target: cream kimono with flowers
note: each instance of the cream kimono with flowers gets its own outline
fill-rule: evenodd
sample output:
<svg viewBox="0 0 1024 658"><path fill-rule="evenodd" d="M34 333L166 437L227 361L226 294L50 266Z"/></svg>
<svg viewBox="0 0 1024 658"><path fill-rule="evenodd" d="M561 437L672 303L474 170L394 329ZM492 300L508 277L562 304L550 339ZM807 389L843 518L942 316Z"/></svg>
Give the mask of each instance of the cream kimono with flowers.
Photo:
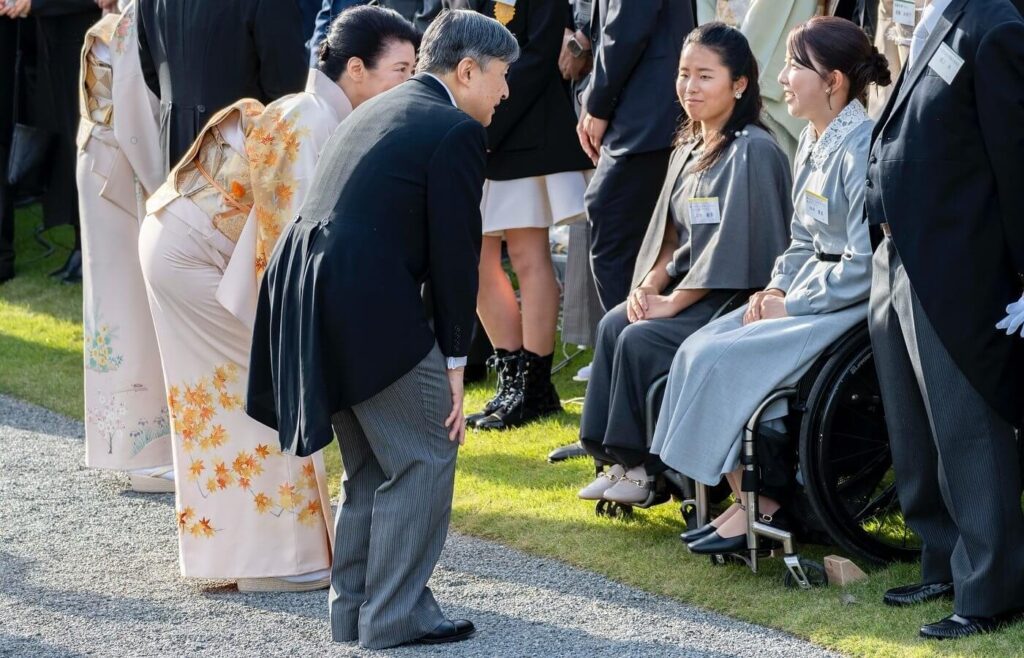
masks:
<svg viewBox="0 0 1024 658"><path fill-rule="evenodd" d="M185 576L209 578L282 577L313 572L330 567L330 508L322 457L298 458L280 453L276 432L247 417L244 408L252 322L246 297L257 283L256 245L270 249L257 216L264 183L257 184L251 167L256 157L267 159L277 138L290 145L276 151L287 162L303 151L285 131L263 132L264 107L255 100L242 100L214 116L156 194L149 199L139 247L159 341L172 421L181 568ZM264 135L262 151L249 151L257 135ZM261 167L255 167L260 181L264 180Z"/></svg>
<svg viewBox="0 0 1024 658"><path fill-rule="evenodd" d="M81 62L77 179L82 229L83 271L84 378L86 433L86 464L93 467L128 470L171 464L170 429L158 349L136 248L141 217L141 199L160 184L159 143L157 139L156 100L143 81L134 26L134 6L130 4L122 15L107 14L86 33Z"/></svg>

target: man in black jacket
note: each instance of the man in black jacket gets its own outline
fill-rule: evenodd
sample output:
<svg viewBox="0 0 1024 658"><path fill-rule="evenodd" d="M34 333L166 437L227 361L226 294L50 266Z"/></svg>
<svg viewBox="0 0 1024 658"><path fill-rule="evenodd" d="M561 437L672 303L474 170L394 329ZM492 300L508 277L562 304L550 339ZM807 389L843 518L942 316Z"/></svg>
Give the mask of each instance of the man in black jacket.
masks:
<svg viewBox="0 0 1024 658"><path fill-rule="evenodd" d="M252 352L247 411L253 418L278 429L284 450L308 456L332 441L332 420L341 445L346 477L332 572L331 621L334 639L377 649L414 641L434 643L467 639L474 631L470 621L447 621L426 586L447 535L458 447L464 439L462 373L474 323L481 226L480 206L486 158L486 126L509 91L504 76L519 50L515 39L500 23L471 11L443 12L426 32L419 57L419 75L362 105L343 122L326 146L299 217L286 229L269 263L259 297ZM419 288L428 280L433 284L433 327L428 323Z"/></svg>
<svg viewBox="0 0 1024 658"><path fill-rule="evenodd" d="M907 65L875 129L866 184L866 213L881 244L875 253L870 328L897 478L897 488L905 519L922 540L922 583L887 591L886 604L906 605L954 595L954 615L921 628L922 636L935 638L961 637L994 629L1024 606L1024 517L1021 510L1021 483L1014 425L1020 425L1024 403L1024 341L996 330L1007 304L1020 298L1024 256L1024 22L1009 0L933 0L916 27Z"/></svg>
<svg viewBox="0 0 1024 658"><path fill-rule="evenodd" d="M300 10L295 0L218 0L214 2L191 0L138 0L137 14L140 60L147 85L160 100L161 140L168 171L188 149L211 116L241 98L254 98L266 104L286 94L302 91L309 73Z"/></svg>
<svg viewBox="0 0 1024 658"><path fill-rule="evenodd" d="M584 110L577 128L581 144L598 167L587 191L586 204L591 230L591 262L601 302L606 311L624 301L629 291L634 263L666 173L672 142L682 116L674 85L682 43L695 26L691 2L676 0L595 0L592 5L591 34L594 56L593 72L583 100Z"/></svg>

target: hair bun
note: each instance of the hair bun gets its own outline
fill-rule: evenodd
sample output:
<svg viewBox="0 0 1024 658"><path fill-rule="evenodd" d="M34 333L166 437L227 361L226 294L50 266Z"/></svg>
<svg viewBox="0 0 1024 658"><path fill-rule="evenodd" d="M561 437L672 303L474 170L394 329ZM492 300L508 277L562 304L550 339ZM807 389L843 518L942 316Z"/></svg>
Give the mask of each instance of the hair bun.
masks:
<svg viewBox="0 0 1024 658"><path fill-rule="evenodd" d="M889 86L892 82L892 76L888 60L876 47L872 46L872 53L868 60L868 64L871 75L871 81L880 86Z"/></svg>

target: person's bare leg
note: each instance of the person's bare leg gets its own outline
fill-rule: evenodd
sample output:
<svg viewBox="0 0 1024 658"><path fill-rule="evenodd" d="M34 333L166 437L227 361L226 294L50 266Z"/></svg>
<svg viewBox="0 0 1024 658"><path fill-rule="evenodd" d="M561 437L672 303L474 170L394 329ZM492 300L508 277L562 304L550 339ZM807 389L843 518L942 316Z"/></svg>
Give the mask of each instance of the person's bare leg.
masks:
<svg viewBox="0 0 1024 658"><path fill-rule="evenodd" d="M483 236L479 268L479 286L477 304L478 315L490 341L494 347L511 351L519 350L523 345L522 319L513 287L501 264L501 237Z"/></svg>
<svg viewBox="0 0 1024 658"><path fill-rule="evenodd" d="M550 355L554 350L559 304L559 290L551 259L547 228L525 228L505 231L510 260L519 282L521 300L522 332L523 347L529 351L542 356Z"/></svg>
<svg viewBox="0 0 1024 658"><path fill-rule="evenodd" d="M747 522L746 515L734 513L719 526L718 534L725 538L735 537L746 533ZM763 515L773 515L780 507L779 502L764 496L758 496L758 512ZM742 474L742 468L726 475L735 494L739 493Z"/></svg>

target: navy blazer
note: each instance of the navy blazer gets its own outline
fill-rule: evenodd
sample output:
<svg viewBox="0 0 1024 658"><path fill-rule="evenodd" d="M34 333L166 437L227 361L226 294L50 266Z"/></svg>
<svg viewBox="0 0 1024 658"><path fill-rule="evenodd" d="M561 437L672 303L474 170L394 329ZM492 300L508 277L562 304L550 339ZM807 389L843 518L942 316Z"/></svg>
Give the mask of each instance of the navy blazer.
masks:
<svg viewBox="0 0 1024 658"><path fill-rule="evenodd" d="M278 430L283 451L308 456L332 441L331 415L374 396L414 368L437 343L445 357L467 356L475 320L481 226L480 204L484 179L486 134L482 125L452 105L444 86L428 76L420 75L360 105L339 127L325 147L300 214L284 231L269 261L259 293L250 364L247 411L255 419ZM428 322L420 287L431 281L433 326Z"/></svg>
<svg viewBox="0 0 1024 658"><path fill-rule="evenodd" d="M993 327L1005 314L1005 305L1020 298L1024 266L1024 20L1009 0L952 0L911 68L905 69L874 130L866 183L865 208L871 224L888 223L897 249L916 294L944 346L978 392L1010 423L1020 424L1024 407L1024 340ZM943 49L950 49L964 62L949 82L928 64Z"/></svg>
<svg viewBox="0 0 1024 658"><path fill-rule="evenodd" d="M683 113L676 94L675 86L682 43L695 26L692 4L686 0L593 0L590 34L594 50L594 65L589 85L584 94L584 106L593 117L611 120L602 145L614 155L636 154L670 148Z"/></svg>

